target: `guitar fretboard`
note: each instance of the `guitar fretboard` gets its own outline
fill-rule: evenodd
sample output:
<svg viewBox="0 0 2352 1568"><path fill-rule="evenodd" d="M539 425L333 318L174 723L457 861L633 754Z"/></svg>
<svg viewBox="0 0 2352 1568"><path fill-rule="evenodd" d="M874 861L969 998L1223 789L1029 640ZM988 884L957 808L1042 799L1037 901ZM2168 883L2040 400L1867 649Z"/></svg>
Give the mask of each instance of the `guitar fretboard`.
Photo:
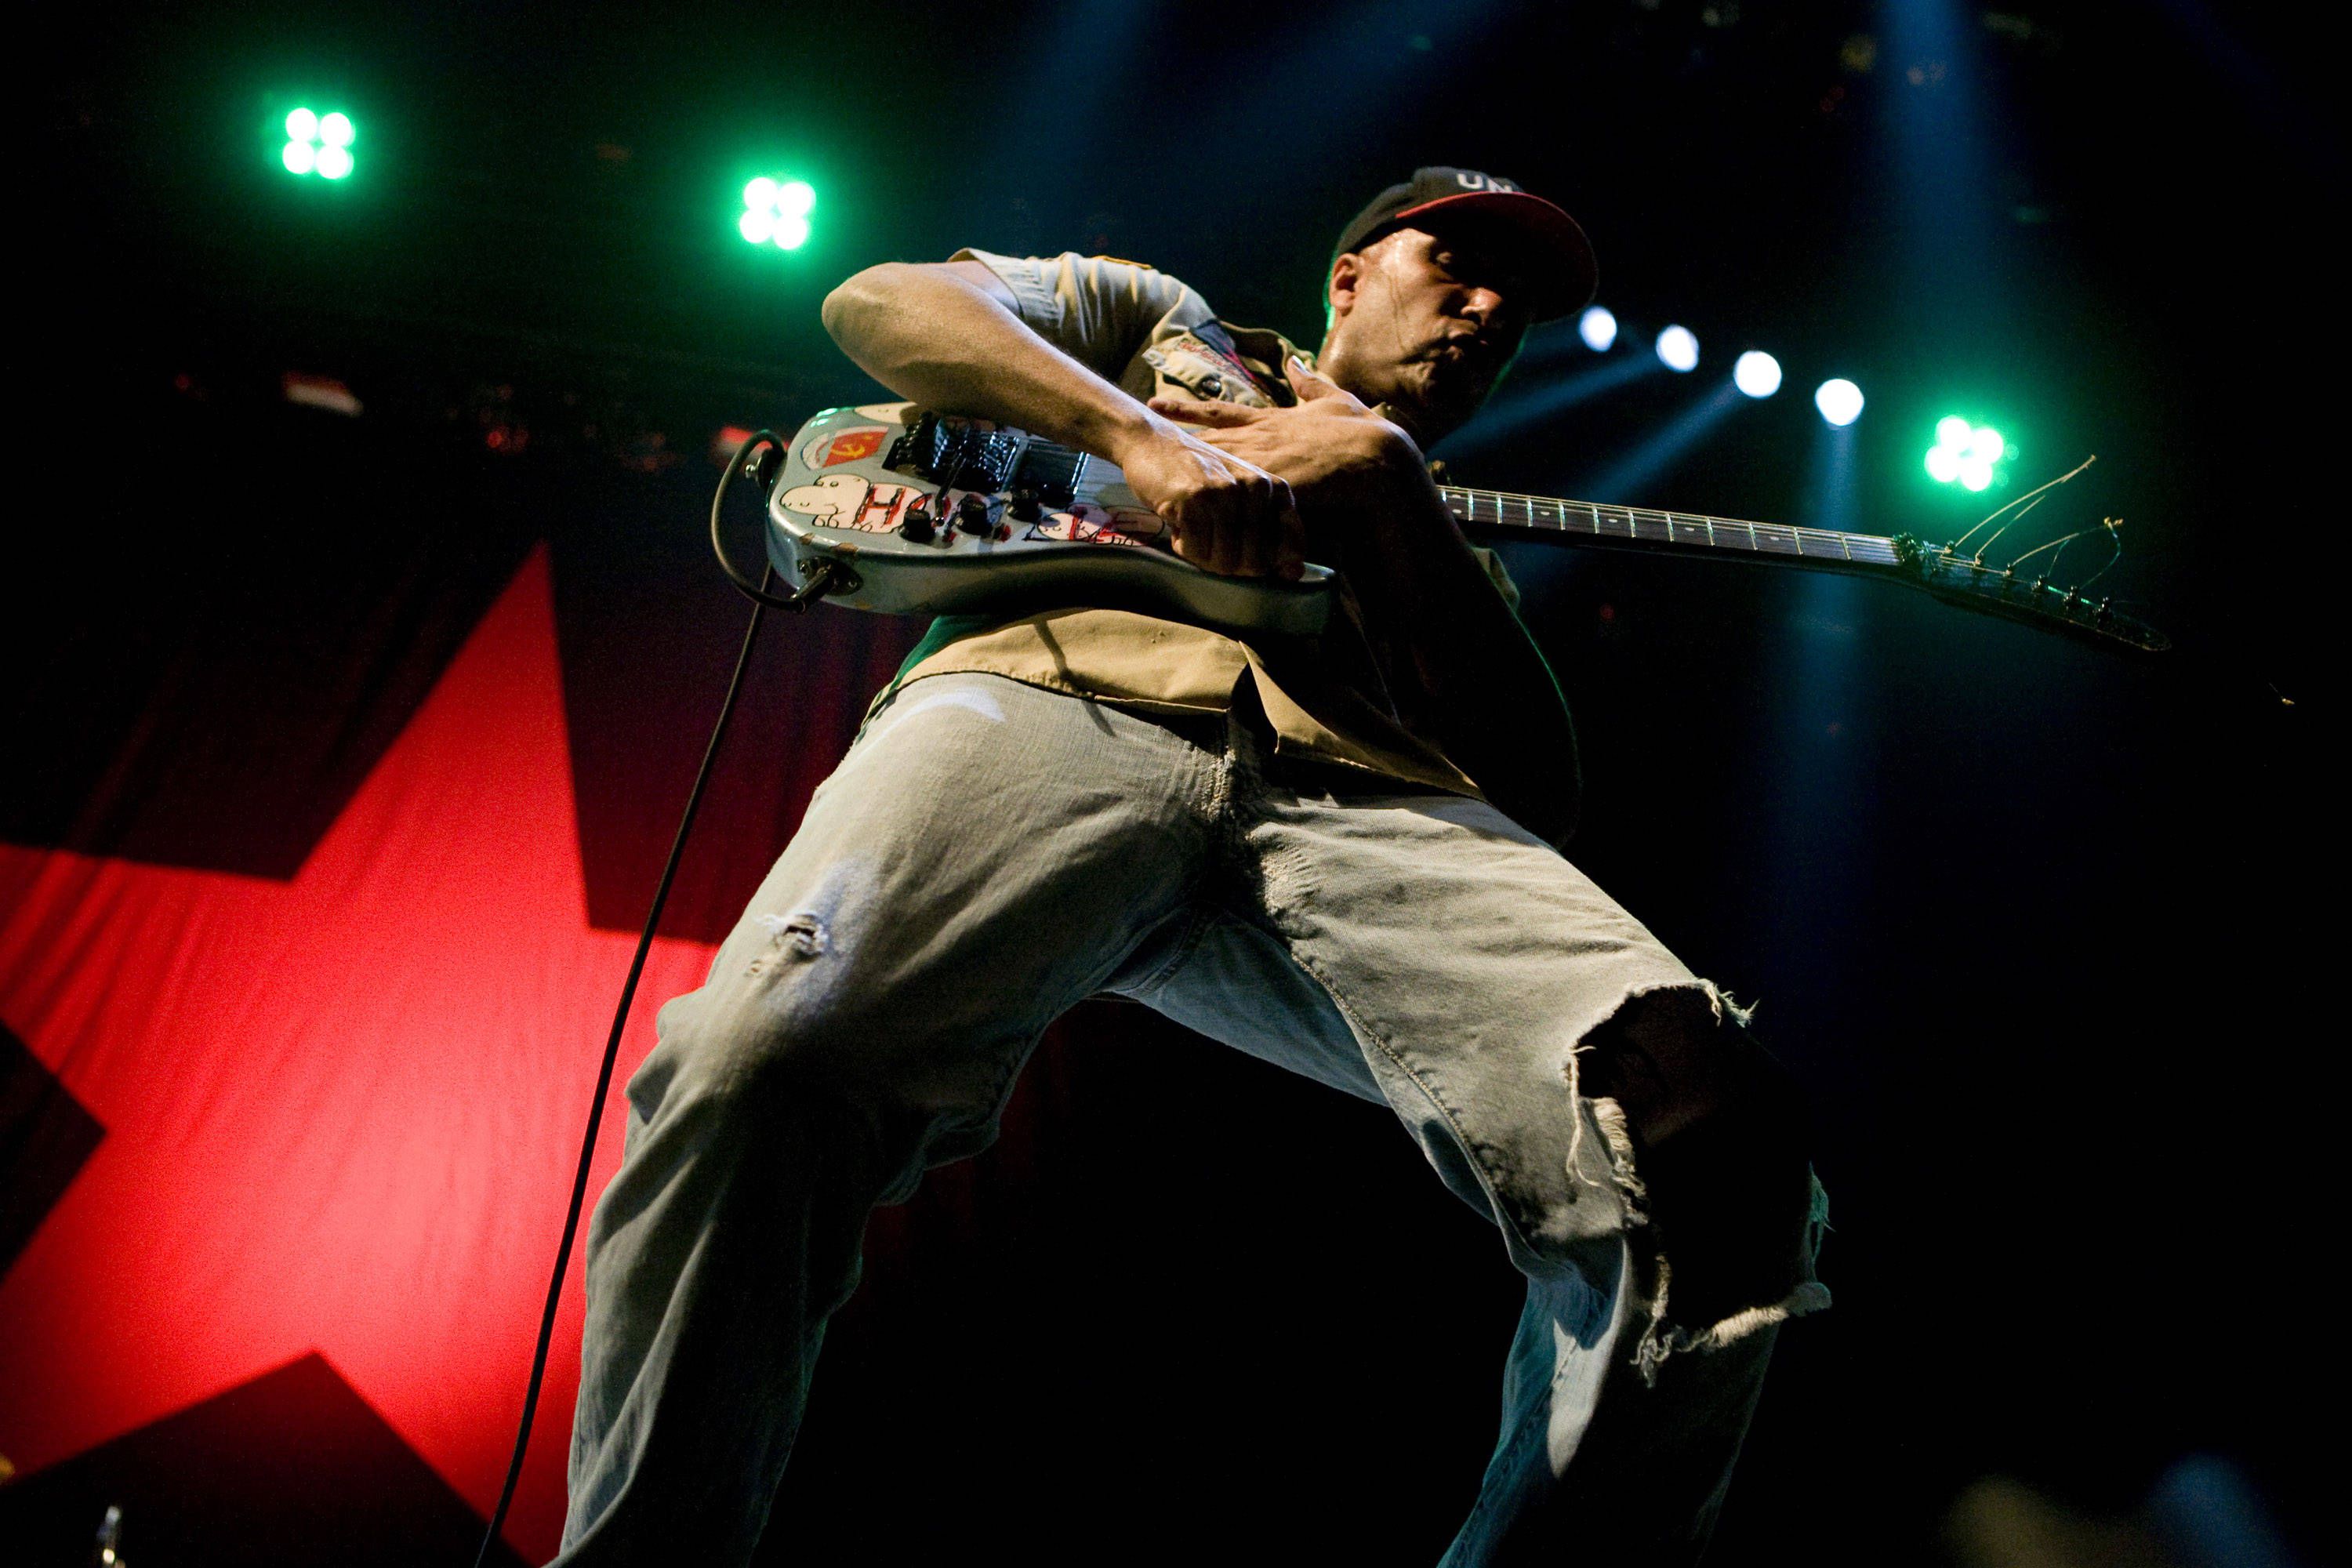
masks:
<svg viewBox="0 0 2352 1568"><path fill-rule="evenodd" d="M1885 537L1445 486L1439 490L1449 509L1464 522L1532 529L1637 543L1893 567L1900 563L1895 542Z"/></svg>

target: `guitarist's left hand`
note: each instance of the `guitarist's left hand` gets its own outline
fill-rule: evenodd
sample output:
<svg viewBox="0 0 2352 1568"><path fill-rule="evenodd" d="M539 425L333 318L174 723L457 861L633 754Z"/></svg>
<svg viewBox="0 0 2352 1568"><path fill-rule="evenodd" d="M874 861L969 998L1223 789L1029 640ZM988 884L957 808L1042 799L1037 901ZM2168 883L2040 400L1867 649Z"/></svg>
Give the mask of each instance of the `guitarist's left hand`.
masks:
<svg viewBox="0 0 2352 1568"><path fill-rule="evenodd" d="M1358 509L1429 484L1419 452L1406 432L1295 357L1285 367L1298 404L1288 408L1262 408L1237 404L1154 396L1149 405L1156 413L1201 426L1200 438L1288 482L1302 514L1327 513L1337 508Z"/></svg>

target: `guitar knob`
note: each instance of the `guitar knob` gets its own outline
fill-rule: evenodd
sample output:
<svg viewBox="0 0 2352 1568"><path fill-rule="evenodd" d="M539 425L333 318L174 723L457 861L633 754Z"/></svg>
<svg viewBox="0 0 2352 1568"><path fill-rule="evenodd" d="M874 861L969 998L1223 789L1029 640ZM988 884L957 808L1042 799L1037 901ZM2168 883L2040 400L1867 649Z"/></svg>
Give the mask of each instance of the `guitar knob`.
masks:
<svg viewBox="0 0 2352 1568"><path fill-rule="evenodd" d="M899 530L900 535L911 542L921 544L931 542L936 534L935 520L927 499L919 499L910 504L904 515Z"/></svg>
<svg viewBox="0 0 2352 1568"><path fill-rule="evenodd" d="M956 523L959 528L977 537L985 538L992 537L993 530L991 524L987 500L976 493L970 493L961 498L957 506Z"/></svg>
<svg viewBox="0 0 2352 1568"><path fill-rule="evenodd" d="M1042 502L1038 491L1033 488L1024 487L1016 489L1011 492L1008 507L1009 515L1015 521L1026 523L1038 521L1042 515Z"/></svg>

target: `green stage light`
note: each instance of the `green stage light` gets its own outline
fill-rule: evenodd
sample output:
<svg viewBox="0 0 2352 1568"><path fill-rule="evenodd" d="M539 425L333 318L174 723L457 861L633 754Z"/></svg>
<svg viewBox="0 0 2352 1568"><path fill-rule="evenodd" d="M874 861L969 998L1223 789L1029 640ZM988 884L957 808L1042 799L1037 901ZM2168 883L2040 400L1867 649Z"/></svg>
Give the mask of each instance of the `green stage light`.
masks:
<svg viewBox="0 0 2352 1568"><path fill-rule="evenodd" d="M748 243L771 244L789 251L802 247L812 235L809 216L816 203L814 188L803 181L779 181L763 175L749 182L743 191L744 210L738 217L738 230Z"/></svg>
<svg viewBox="0 0 2352 1568"><path fill-rule="evenodd" d="M1940 483L1956 483L1971 493L1986 489L2000 477L2000 465L2015 455L2013 448L1999 430L1956 415L1939 420L1935 428L1935 440L1925 455L1925 468L1931 478Z"/></svg>
<svg viewBox="0 0 2352 1568"><path fill-rule="evenodd" d="M288 113L283 123L287 140L281 150L281 163L289 173L300 176L313 174L330 181L344 179L353 172L355 162L351 147L355 139L355 127L348 115L337 110L322 115L307 107L298 107Z"/></svg>

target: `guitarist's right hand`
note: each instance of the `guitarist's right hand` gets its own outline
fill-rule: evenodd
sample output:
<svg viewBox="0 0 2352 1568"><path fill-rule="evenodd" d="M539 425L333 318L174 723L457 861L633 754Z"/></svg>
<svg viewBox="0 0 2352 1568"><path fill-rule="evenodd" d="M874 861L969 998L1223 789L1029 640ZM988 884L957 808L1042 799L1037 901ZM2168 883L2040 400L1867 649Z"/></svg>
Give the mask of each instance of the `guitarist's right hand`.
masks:
<svg viewBox="0 0 2352 1568"><path fill-rule="evenodd" d="M1304 531L1288 483L1243 459L1223 452L1172 421L1155 415L1110 457L1124 474L1129 487L1168 524L1177 555L1216 574L1298 579L1306 561Z"/></svg>

